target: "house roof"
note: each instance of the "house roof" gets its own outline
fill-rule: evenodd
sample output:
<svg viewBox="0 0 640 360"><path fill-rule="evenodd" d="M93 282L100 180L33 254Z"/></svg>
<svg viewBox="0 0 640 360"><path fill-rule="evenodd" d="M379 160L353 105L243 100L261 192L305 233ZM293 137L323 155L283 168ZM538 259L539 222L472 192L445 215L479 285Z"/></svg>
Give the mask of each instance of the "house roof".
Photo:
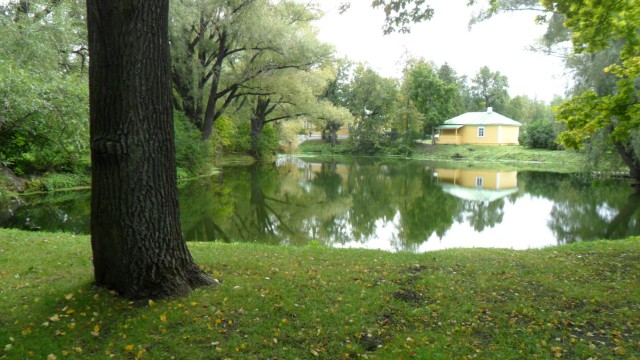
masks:
<svg viewBox="0 0 640 360"><path fill-rule="evenodd" d="M440 129L458 129L464 126L465 125L441 125L436 128Z"/></svg>
<svg viewBox="0 0 640 360"><path fill-rule="evenodd" d="M452 125L494 125L519 126L523 125L519 122L511 119L495 112L489 109L488 111L482 112L468 112L445 121L439 128L450 129Z"/></svg>

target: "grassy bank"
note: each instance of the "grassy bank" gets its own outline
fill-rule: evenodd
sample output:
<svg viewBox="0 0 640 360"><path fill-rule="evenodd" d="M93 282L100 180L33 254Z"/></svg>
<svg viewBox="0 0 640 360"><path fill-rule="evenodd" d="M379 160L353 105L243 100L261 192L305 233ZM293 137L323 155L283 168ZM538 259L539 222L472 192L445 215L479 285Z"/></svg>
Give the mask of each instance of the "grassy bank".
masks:
<svg viewBox="0 0 640 360"><path fill-rule="evenodd" d="M13 359L114 358L236 359L355 358L363 355L379 359L420 358L438 359L465 358L519 359L528 358L636 358L640 356L640 239L594 242L541 250L520 251L475 249L432 252L423 254L393 253L364 250L340 250L314 246L294 247L193 243L189 245L198 263L222 283L217 287L197 290L185 299L136 303L123 300L106 291L93 288L89 237L0 230L0 357Z"/></svg>
<svg viewBox="0 0 640 360"><path fill-rule="evenodd" d="M555 151L540 149L532 149L522 146L482 146L460 145L441 145L435 146L428 144L415 144L411 158L442 163L447 163L451 166L460 167L483 168L490 167L494 169L539 170L545 170L575 172L584 170L585 158L583 154L575 151ZM312 140L304 143L300 146L299 153L307 155L346 155L346 140L342 140L338 145L333 147L324 140Z"/></svg>
<svg viewBox="0 0 640 360"><path fill-rule="evenodd" d="M437 161L448 161L478 164L485 164L489 163L505 167L536 169L552 169L558 171L579 171L584 170L585 158L583 154L575 151L559 151L540 149L533 149L522 146L484 146L456 145L434 145L421 144L416 146L413 158Z"/></svg>

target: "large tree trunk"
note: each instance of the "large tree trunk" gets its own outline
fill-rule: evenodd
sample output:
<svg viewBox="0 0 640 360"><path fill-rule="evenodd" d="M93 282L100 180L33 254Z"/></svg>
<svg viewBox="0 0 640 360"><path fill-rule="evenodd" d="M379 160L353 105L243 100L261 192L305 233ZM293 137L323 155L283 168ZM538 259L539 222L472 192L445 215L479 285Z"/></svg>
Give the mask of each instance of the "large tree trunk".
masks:
<svg viewBox="0 0 640 360"><path fill-rule="evenodd" d="M626 146L626 145L618 141L614 141L614 145L618 153L621 157L630 170L630 175L635 181L634 185L640 192L640 161L631 145Z"/></svg>
<svg viewBox="0 0 640 360"><path fill-rule="evenodd" d="M92 172L91 239L96 284L116 291L124 296L132 298L150 298L184 295L196 287L212 283L194 262L181 234L177 193L172 115L170 58L168 36L168 0L87 0L87 7L90 60L90 112Z"/></svg>
<svg viewBox="0 0 640 360"><path fill-rule="evenodd" d="M332 146L336 146L338 144L337 137L337 130L334 128L332 128L331 131L331 144Z"/></svg>
<svg viewBox="0 0 640 360"><path fill-rule="evenodd" d="M260 96L257 100L256 105L253 116L251 118L251 132L250 136L251 142L251 147L250 151L252 156L257 159L261 159L264 155L260 146L260 137L263 131L269 107L270 101L268 98Z"/></svg>
<svg viewBox="0 0 640 360"><path fill-rule="evenodd" d="M260 146L260 137L264 128L264 119L258 115L254 114L251 119L251 126L250 141L251 147L250 152L252 156L256 159L261 159L264 155Z"/></svg>

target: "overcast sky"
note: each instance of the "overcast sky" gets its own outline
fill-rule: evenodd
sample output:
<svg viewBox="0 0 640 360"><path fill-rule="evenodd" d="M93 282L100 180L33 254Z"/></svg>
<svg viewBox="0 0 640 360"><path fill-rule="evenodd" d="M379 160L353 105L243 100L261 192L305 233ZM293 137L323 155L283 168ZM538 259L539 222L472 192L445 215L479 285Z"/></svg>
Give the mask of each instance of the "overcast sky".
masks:
<svg viewBox="0 0 640 360"><path fill-rule="evenodd" d="M559 58L535 53L527 50L544 32L545 28L534 23L535 13L525 12L502 14L475 26L469 32L468 23L473 10L466 6L467 0L429 0L436 12L433 19L425 23L413 26L411 34L382 35L384 12L380 9L370 9L371 0L351 0L351 9L341 16L337 9L344 0L318 0L326 16L316 24L320 30L319 38L325 42L334 44L339 55L355 61L367 63L383 77L400 77L402 67L408 54L413 57L421 57L440 66L446 62L460 75L465 74L472 78L483 65L508 77L510 96L523 95L549 102L555 94L564 95L566 85L562 62Z"/></svg>

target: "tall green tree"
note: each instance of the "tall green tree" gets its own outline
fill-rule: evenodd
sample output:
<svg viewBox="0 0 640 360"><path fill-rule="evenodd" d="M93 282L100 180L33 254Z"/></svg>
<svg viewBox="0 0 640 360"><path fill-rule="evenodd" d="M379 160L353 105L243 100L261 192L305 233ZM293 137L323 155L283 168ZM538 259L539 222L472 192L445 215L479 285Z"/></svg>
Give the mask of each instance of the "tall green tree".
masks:
<svg viewBox="0 0 640 360"><path fill-rule="evenodd" d="M392 130L400 133L408 146L412 145L414 140L422 135L425 116L419 112L413 100L411 99L409 85L407 81L403 81L398 96L396 110L392 122Z"/></svg>
<svg viewBox="0 0 640 360"><path fill-rule="evenodd" d="M560 105L557 111L557 117L567 124L567 130L561 134L559 138L562 144L570 148L582 148L591 136L601 130L605 130L619 155L629 168L631 177L635 179L640 187L640 148L637 146L640 126L640 96L639 92L640 70L640 8L632 1L605 1L594 3L584 3L572 0L558 1L543 0L546 9L561 13L566 20L564 24L571 32L571 39L575 53L594 53L621 43L619 59L605 66L602 71L613 74L617 78L615 90L611 93L599 93L594 89L590 89Z"/></svg>
<svg viewBox="0 0 640 360"><path fill-rule="evenodd" d="M184 112L191 122L199 128L202 133L204 141L210 138L215 120L219 118L238 95L238 83L243 80L227 81L228 65L233 63L237 55L255 47L259 40L250 35L265 33L261 29L251 28L248 19L253 17L256 25L261 24L255 17L263 12L258 6L258 0L233 0L197 1L179 0L172 2L171 12L172 78L174 89L174 106Z"/></svg>
<svg viewBox="0 0 640 360"><path fill-rule="evenodd" d="M448 108L451 110L450 115L452 116L464 113L470 102L470 97L467 82L467 75L458 75L456 71L446 62L439 67L437 71L438 77L441 80L449 87L455 88L455 93L451 95Z"/></svg>
<svg viewBox="0 0 640 360"><path fill-rule="evenodd" d="M321 127L324 133L329 133L330 138L332 145L337 145L337 131L346 126L351 126L355 120L347 108L348 93L350 84L349 78L353 64L345 59L339 59L334 61L330 69L332 74L323 94L320 98L322 101L326 101L333 105L337 111L327 113L319 118Z"/></svg>
<svg viewBox="0 0 640 360"><path fill-rule="evenodd" d="M446 82L438 76L438 70L435 66L424 61L420 60L410 66L405 80L408 84L409 95L419 112L424 115L423 134L429 134L433 135L435 127L441 124L446 120L456 114L456 110L459 99L459 88L452 82ZM442 74L446 78L447 74Z"/></svg>
<svg viewBox="0 0 640 360"><path fill-rule="evenodd" d="M340 111L329 102L320 100L326 88L334 75L328 65L333 48L317 40L317 30L310 21L316 18L306 7L294 2L281 2L270 8L276 13L271 16L273 22L271 31L278 37L273 42L275 51L263 52L258 56L252 52L247 52L237 67L245 73L257 74L239 86L238 94L252 107L251 130L252 154L257 157L261 157L259 142L263 127L268 123L276 123L305 116L313 119L346 120L347 116L341 116ZM347 111L342 111L342 115L348 115Z"/></svg>
<svg viewBox="0 0 640 360"><path fill-rule="evenodd" d="M310 68L329 53L327 46L319 43L315 32L310 26L310 22L320 16L313 7L292 1L242 0L188 1L173 1L172 12L173 21L171 35L173 62L174 103L177 108L183 111L202 132L202 137L205 141L211 137L214 123L237 102L247 98L246 88L256 85L250 83L267 73L290 68Z"/></svg>
<svg viewBox="0 0 640 360"><path fill-rule="evenodd" d="M486 109L488 107L493 107L495 111L501 111L509 97L508 92L508 78L497 71L493 72L486 66L482 66L472 80L471 93L478 107L478 110Z"/></svg>
<svg viewBox="0 0 640 360"><path fill-rule="evenodd" d="M397 80L383 77L364 65L360 65L355 68L346 101L347 107L354 116L355 120L353 131L350 133L356 152L369 153L377 153L385 144L385 132L390 131L390 123L395 110L398 90Z"/></svg>
<svg viewBox="0 0 640 360"><path fill-rule="evenodd" d="M87 5L87 17L90 58L89 76L92 173L91 218L91 239L95 280L97 285L117 291L120 295L132 298L151 298L184 295L195 288L213 283L198 267L191 256L182 235L179 216L171 93L171 72L168 31L169 0L88 0Z"/></svg>

